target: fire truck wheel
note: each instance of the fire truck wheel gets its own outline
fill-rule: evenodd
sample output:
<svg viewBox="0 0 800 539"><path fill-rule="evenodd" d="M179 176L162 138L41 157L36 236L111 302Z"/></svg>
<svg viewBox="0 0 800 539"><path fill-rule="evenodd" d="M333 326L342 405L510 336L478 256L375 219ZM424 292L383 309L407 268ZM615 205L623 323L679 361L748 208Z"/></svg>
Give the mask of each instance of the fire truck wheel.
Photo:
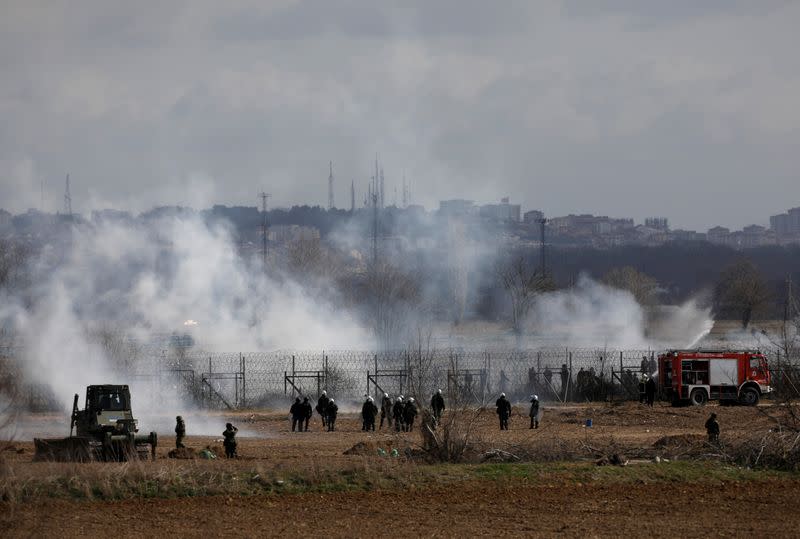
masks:
<svg viewBox="0 0 800 539"><path fill-rule="evenodd" d="M706 391L702 389L696 389L691 392L690 396L690 400L693 406L703 406L707 403L708 397Z"/></svg>
<svg viewBox="0 0 800 539"><path fill-rule="evenodd" d="M757 406L759 399L759 394L753 387L743 388L740 395L740 399L743 404L750 406Z"/></svg>

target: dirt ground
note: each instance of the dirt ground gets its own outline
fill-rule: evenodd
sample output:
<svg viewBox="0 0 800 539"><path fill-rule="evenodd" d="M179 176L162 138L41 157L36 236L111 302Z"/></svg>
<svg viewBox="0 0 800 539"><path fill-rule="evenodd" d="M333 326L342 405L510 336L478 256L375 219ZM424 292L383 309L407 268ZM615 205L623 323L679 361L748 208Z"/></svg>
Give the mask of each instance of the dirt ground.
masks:
<svg viewBox="0 0 800 539"><path fill-rule="evenodd" d="M191 537L243 536L248 537L282 536L341 537L388 536L439 537L506 536L627 536L631 537L702 536L796 536L800 520L800 482L755 483L739 489L736 485L581 485L551 486L512 481L502 485L473 482L459 485L457 490L441 488L401 492L382 491L275 497L219 498L215 497L163 500L134 500L114 502L51 502L15 508L5 537L102 536L112 530L121 537L177 535ZM754 517L773 512L778 507L783 517L778 520Z"/></svg>
<svg viewBox="0 0 800 539"><path fill-rule="evenodd" d="M228 535L258 537L303 533L311 536L350 537L372 534L418 536L528 536L562 534L566 536L681 536L691 534L723 536L760 535L795 536L800 522L800 476L789 476L742 482L626 482L550 483L531 478L513 477L499 481L469 479L447 484L412 485L402 489L246 496L207 496L172 499L137 499L110 501L50 499L0 504L0 525L8 537L79 536L122 531L121 536L147 535L216 536ZM479 418L477 432L486 446L513 451L521 448L554 447L554 441L583 452L586 460L596 458L591 449L614 447L632 459L646 460L665 451L656 443L665 437L684 436L702 440L705 420L711 411L718 413L723 442L756 431L767 431L774 425L768 414L776 414L781 408L768 403L755 408L737 407L673 408L662 404L650 409L634 403L546 407L540 430L529 430L524 408L515 411L509 431L500 432L491 409ZM240 436L238 461L170 461L171 466L224 470L239 469L290 470L321 465L337 468L387 460L377 454L377 447L395 448L418 447L419 433L362 432L356 414L341 416L336 433L323 432L317 416L312 420L312 432L292 433L285 414L264 412L230 414L211 414L210 421L232 421L249 436ZM53 473L49 463L32 463L33 441L19 439L5 455L10 470L20 478ZM193 448L222 445L216 436L189 436L186 443ZM165 458L174 438L167 431L160 435L159 459ZM358 442L367 442L365 450L344 454ZM759 517L779 512L780 518ZM148 466L164 465L162 460ZM584 426L592 418L592 428Z"/></svg>

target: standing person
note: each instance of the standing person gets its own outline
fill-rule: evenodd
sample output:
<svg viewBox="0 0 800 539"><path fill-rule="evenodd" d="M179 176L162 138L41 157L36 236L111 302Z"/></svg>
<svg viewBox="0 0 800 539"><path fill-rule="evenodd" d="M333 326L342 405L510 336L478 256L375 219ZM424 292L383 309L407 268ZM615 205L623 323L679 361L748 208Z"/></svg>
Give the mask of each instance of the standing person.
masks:
<svg viewBox="0 0 800 539"><path fill-rule="evenodd" d="M302 424L304 420L305 411L304 411L299 397L296 397L295 401L290 408L290 411L292 423L291 429L294 433L297 426L298 431L302 431Z"/></svg>
<svg viewBox="0 0 800 539"><path fill-rule="evenodd" d="M709 443L715 444L719 442L720 426L716 418L716 413L711 413L708 419L705 424L706 429Z"/></svg>
<svg viewBox="0 0 800 539"><path fill-rule="evenodd" d="M313 409L308 397L306 396L303 401L302 405L303 417L304 428L303 430L307 432L310 419L313 414Z"/></svg>
<svg viewBox="0 0 800 539"><path fill-rule="evenodd" d="M182 416L176 416L176 425L175 429L176 439L176 448L184 448L183 440L186 433L186 429L184 421Z"/></svg>
<svg viewBox="0 0 800 539"><path fill-rule="evenodd" d="M654 402L656 390L656 383L653 376L649 376L645 384L646 403L650 407L654 407Z"/></svg>
<svg viewBox="0 0 800 539"><path fill-rule="evenodd" d="M411 396L406 403L403 410L403 414L404 426L403 430L407 432L412 431L415 418L418 413L417 407L415 403L415 399Z"/></svg>
<svg viewBox="0 0 800 539"><path fill-rule="evenodd" d="M338 406L333 398L330 398L326 407L326 420L328 431L331 432L335 430L335 424L338 412Z"/></svg>
<svg viewBox="0 0 800 539"><path fill-rule="evenodd" d="M327 397L327 393L324 389L321 395L318 400L316 407L317 413L321 416L322 420L322 424L323 428L327 426L326 419L327 415L326 410L329 402L329 398Z"/></svg>
<svg viewBox="0 0 800 539"><path fill-rule="evenodd" d="M642 404L646 402L646 382L647 374L641 374L639 380L638 384L639 398L639 403Z"/></svg>
<svg viewBox="0 0 800 539"><path fill-rule="evenodd" d="M442 394L442 390L438 389L436 393L432 396L431 401L431 407L434 419L436 424L440 422L442 413L445 409L445 403Z"/></svg>
<svg viewBox="0 0 800 539"><path fill-rule="evenodd" d="M373 401L372 396L368 396L362 406L362 431L375 431L375 420L378 410Z"/></svg>
<svg viewBox="0 0 800 539"><path fill-rule="evenodd" d="M380 412L380 428L383 428L384 420L385 418L388 423L388 427L391 429L393 420L392 413L393 402L388 393L384 393L382 400Z"/></svg>
<svg viewBox="0 0 800 539"><path fill-rule="evenodd" d="M497 413L499 418L501 430L508 430L508 424L511 413L511 404L506 397L505 393L501 393L500 397L497 399L496 403Z"/></svg>
<svg viewBox="0 0 800 539"><path fill-rule="evenodd" d="M530 429L539 429L539 403L538 396L534 394L535 395L531 395L531 405L529 413L530 419Z"/></svg>
<svg viewBox="0 0 800 539"><path fill-rule="evenodd" d="M224 438L223 444L227 458L237 458L237 442L235 437L239 429L230 423L226 423L226 430L222 433Z"/></svg>
<svg viewBox="0 0 800 539"><path fill-rule="evenodd" d="M643 355L642 358L640 365L640 373L643 374L647 374L648 368L648 359L646 355Z"/></svg>
<svg viewBox="0 0 800 539"><path fill-rule="evenodd" d="M393 406L392 413L395 425L395 429L398 433L403 427L404 419L403 415L404 409L403 396L399 395Z"/></svg>

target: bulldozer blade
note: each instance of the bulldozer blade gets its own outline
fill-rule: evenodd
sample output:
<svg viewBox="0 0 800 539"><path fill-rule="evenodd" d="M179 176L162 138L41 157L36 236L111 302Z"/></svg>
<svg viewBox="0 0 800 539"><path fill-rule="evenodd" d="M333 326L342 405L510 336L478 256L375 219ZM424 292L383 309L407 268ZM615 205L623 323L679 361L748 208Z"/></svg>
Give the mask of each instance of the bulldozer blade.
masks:
<svg viewBox="0 0 800 539"><path fill-rule="evenodd" d="M34 461L78 462L87 462L93 460L93 452L89 439L78 437L70 437L61 439L34 439L35 448Z"/></svg>

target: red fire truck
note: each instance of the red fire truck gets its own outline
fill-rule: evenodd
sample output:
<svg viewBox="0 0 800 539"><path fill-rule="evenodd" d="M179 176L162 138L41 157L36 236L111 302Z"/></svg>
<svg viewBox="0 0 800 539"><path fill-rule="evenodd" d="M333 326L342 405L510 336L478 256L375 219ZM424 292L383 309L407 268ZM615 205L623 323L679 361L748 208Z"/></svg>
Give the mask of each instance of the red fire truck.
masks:
<svg viewBox="0 0 800 539"><path fill-rule="evenodd" d="M710 400L733 401L753 406L757 404L761 396L771 392L770 375L766 358L760 351L744 350L733 351L725 350L698 350L670 350L659 356L659 384L664 394L672 400L673 405L688 403L700 406L705 404Z"/></svg>

